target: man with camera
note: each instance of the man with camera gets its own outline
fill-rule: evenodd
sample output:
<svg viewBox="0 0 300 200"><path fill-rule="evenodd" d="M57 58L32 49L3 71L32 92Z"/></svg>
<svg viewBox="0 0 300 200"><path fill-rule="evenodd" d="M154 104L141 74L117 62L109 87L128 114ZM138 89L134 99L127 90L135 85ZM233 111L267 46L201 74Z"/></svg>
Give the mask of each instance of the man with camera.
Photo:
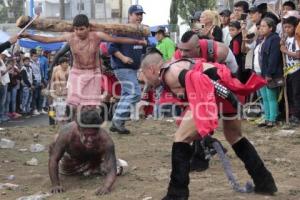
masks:
<svg viewBox="0 0 300 200"><path fill-rule="evenodd" d="M248 2L244 1L239 1L234 4L233 15L234 13L235 18L237 21L242 20L246 20L248 11L249 10L249 6Z"/></svg>

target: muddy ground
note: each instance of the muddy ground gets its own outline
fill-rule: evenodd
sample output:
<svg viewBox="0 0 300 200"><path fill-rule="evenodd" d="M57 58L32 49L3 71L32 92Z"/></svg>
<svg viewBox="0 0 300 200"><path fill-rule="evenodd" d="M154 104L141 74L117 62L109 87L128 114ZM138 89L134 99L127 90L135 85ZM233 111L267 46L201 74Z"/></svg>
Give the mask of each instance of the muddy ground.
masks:
<svg viewBox="0 0 300 200"><path fill-rule="evenodd" d="M47 199L60 200L66 199L73 200L91 200L98 199L121 200L125 199L136 200L150 199L159 200L165 194L170 175L170 154L172 142L172 134L176 128L174 122L164 121L143 120L129 123L128 128L132 130L132 134L125 136L111 134L116 146L117 157L125 160L130 164L124 175L118 178L111 194L100 197L93 194L97 186L102 184L103 177L62 177L62 182L67 191L60 195L53 195ZM300 200L300 129L290 132L283 131L279 128L267 129L259 129L249 122L245 121L243 127L244 134L254 143L267 166L272 172L279 188L279 192L273 197L251 194L242 194L233 192L226 180L221 164L216 155L210 163L210 169L202 173L196 172L191 173L190 200L209 199L231 200L236 199L258 200L262 199L287 200ZM6 200L15 199L21 196L31 195L40 191L48 192L50 185L47 168L48 154L46 150L40 153L21 152L17 149L26 148L36 142L48 146L52 140L57 128L45 126L46 127L22 127L8 128L0 133L0 137L10 139L16 142L16 146L12 149L0 149L0 183L16 183L20 186L15 190L0 189L0 200ZM233 170L240 183L245 183L249 178L242 164L237 158L232 150L225 141L220 129L216 135L228 149L228 154L233 166ZM37 158L40 163L36 166L27 166L23 164L33 157ZM6 180L7 175L15 175L15 180ZM39 134L38 141L34 138L35 134ZM105 128L109 127L108 123Z"/></svg>

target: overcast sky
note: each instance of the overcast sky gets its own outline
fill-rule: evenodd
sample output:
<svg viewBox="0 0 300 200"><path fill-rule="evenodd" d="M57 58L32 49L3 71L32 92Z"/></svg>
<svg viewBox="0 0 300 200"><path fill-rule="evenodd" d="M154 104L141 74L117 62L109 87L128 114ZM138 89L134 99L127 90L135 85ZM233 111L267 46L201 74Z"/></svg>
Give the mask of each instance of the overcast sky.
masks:
<svg viewBox="0 0 300 200"><path fill-rule="evenodd" d="M132 0L132 4L136 4L137 1L139 5L141 5L146 13L144 16L143 23L144 24L151 26L158 25L167 24L168 22L169 16L169 12L171 1L172 0Z"/></svg>

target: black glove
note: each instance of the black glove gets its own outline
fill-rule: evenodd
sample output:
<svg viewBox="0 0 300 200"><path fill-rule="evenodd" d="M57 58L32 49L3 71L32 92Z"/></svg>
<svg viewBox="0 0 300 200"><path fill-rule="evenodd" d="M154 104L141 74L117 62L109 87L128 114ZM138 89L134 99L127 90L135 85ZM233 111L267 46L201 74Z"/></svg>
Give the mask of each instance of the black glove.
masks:
<svg viewBox="0 0 300 200"><path fill-rule="evenodd" d="M235 109L238 109L239 103L239 101L236 95L233 93L227 88L219 83L215 81L212 81L214 85L215 89L215 91L217 95L218 96L229 101Z"/></svg>
<svg viewBox="0 0 300 200"><path fill-rule="evenodd" d="M203 137L201 141L202 146L205 148L211 148L209 149L213 148L212 143L218 140L214 138L210 135L206 135L208 136Z"/></svg>
<svg viewBox="0 0 300 200"><path fill-rule="evenodd" d="M204 137L203 138L201 141L202 148L203 148L205 153L205 157L206 159L210 159L211 157L217 153L213 146L214 141L215 142L218 142L221 146L225 154L227 151L228 150L224 148L220 141L215 138L214 138L210 135L208 135Z"/></svg>
<svg viewBox="0 0 300 200"><path fill-rule="evenodd" d="M229 89L217 82L220 78L217 73L217 68L212 68L205 70L203 73L207 75L212 81L214 85L216 94L218 96L229 101L232 105L233 107L237 109L239 104L239 101L235 94L232 93Z"/></svg>

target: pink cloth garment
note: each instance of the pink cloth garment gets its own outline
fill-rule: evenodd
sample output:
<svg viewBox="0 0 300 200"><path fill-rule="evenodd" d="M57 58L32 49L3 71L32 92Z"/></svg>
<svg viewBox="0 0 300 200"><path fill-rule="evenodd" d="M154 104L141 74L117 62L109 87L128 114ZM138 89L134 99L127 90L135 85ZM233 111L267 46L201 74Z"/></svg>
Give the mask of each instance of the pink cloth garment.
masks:
<svg viewBox="0 0 300 200"><path fill-rule="evenodd" d="M71 105L78 106L83 105L81 106L88 105L93 105L93 106L102 104L101 103L101 86L104 81L104 76L102 76L100 69L96 68L97 69L89 69L91 70L86 69L82 70L83 69L72 68L70 71L68 82L68 90L67 103Z"/></svg>
<svg viewBox="0 0 300 200"><path fill-rule="evenodd" d="M186 75L185 80L187 97L188 97L189 106L192 112L194 121L198 132L202 137L212 134L214 130L218 127L218 111L215 97L215 93L214 86L211 81L206 75L199 71L195 70L190 70Z"/></svg>

